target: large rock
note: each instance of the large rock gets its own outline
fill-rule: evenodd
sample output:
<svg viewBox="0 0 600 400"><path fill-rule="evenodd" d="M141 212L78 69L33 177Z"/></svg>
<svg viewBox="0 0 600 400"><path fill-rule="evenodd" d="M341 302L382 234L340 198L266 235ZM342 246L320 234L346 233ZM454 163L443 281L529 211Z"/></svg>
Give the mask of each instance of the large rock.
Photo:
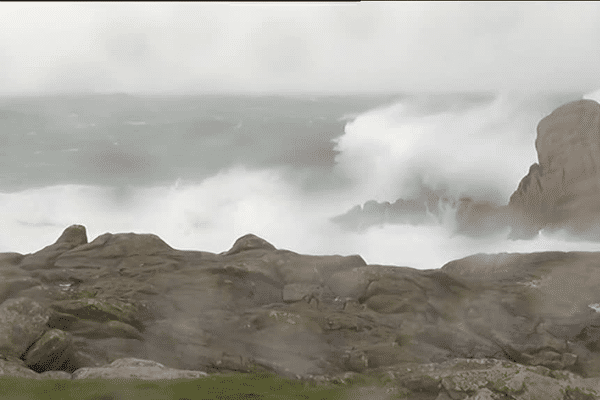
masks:
<svg viewBox="0 0 600 400"><path fill-rule="evenodd" d="M533 164L510 199L509 206L515 215L511 237L522 239L534 237L542 228L552 231L563 229L574 236L598 241L600 230L600 104L592 100L580 100L561 106L539 122L535 144L538 156L538 163Z"/></svg>
<svg viewBox="0 0 600 400"><path fill-rule="evenodd" d="M275 250L275 247L267 241L252 234L247 234L237 239L234 244L230 250L221 254L226 255L231 255L250 250L254 249L258 249Z"/></svg>
<svg viewBox="0 0 600 400"><path fill-rule="evenodd" d="M493 359L512 363L505 372L515 373L531 381L547 379L540 386L555 385L555 392L560 390L558 371L569 371L582 379L600 376L600 313L598 253L557 253L476 255L451 262L438 270L418 270L407 267L367 265L360 256L310 256L279 249L253 235L245 235L228 251L220 254L176 250L152 234L104 234L89 243L54 248L52 257L46 257L42 268L34 268L21 257L9 256L0 271L0 282L13 282L12 290L4 289L0 312L0 374L36 378L137 377L143 379L193 378L216 372L268 371L295 378L335 380L347 373L388 374L422 365L443 364L444 374L395 377L395 382L410 392L453 398L470 396L528 398L517 386L512 393L494 384L503 368L480 374L482 385L466 386L462 383L476 367L472 364L460 375L451 363L453 359ZM522 366L543 370L546 378L536 378Z"/></svg>
<svg viewBox="0 0 600 400"><path fill-rule="evenodd" d="M27 255L20 261L20 268L27 270L31 270L47 268L51 268L57 257L64 252L70 250L88 242L85 228L81 225L72 225L66 229L56 242L35 253Z"/></svg>
<svg viewBox="0 0 600 400"><path fill-rule="evenodd" d="M20 357L29 347L34 342L44 333L50 314L47 308L33 300L23 297L5 300L0 306L0 354L7 356Z"/></svg>

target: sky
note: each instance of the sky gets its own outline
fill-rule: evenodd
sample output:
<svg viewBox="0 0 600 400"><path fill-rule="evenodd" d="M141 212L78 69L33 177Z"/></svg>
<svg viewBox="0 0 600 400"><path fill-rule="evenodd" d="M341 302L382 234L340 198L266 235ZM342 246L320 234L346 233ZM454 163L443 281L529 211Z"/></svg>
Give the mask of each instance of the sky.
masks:
<svg viewBox="0 0 600 400"><path fill-rule="evenodd" d="M410 2L339 3L172 3L144 2L0 3L0 94L92 92L163 93L249 92L254 93L309 93L504 91L528 92L563 91L590 92L599 88L600 54L600 3L594 2Z"/></svg>

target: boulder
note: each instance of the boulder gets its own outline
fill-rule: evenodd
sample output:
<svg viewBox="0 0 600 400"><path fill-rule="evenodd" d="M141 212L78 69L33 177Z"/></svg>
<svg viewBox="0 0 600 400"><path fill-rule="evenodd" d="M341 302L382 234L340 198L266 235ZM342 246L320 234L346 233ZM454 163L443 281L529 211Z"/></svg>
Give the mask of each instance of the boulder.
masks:
<svg viewBox="0 0 600 400"><path fill-rule="evenodd" d="M46 325L50 316L49 310L41 304L26 297L19 297L6 300L0 305L0 353L4 356L20 357L37 339L41 337L46 329Z"/></svg>
<svg viewBox="0 0 600 400"><path fill-rule="evenodd" d="M528 173L522 180L510 199L509 206L514 215L512 238L524 239L534 237L542 228L551 231L564 230L570 235L591 240L598 240L600 229L600 104L592 100L580 100L563 105L541 120L538 126L535 144L539 162L532 165Z"/></svg>
<svg viewBox="0 0 600 400"><path fill-rule="evenodd" d="M375 225L388 224L402 224L419 225L429 223L432 216L440 221L442 216L440 207L449 206L456 207L457 201L446 195L445 190L435 190L428 188L423 185L422 189L416 196L406 199L399 198L394 203L384 202L379 203L373 200L367 201L363 206L357 205L345 213L331 218L331 221L348 230L356 230L361 231Z"/></svg>
<svg viewBox="0 0 600 400"><path fill-rule="evenodd" d="M52 264L52 268L70 268L68 267L91 268L98 267L97 261L103 260L101 264L104 267L117 267L125 263L131 264L131 260L141 261L139 265L143 264L150 263L155 259L162 261L161 256L165 256L173 252L172 248L156 235L128 233L116 234L106 233L96 238L92 242L75 247L62 252L55 257Z"/></svg>
<svg viewBox="0 0 600 400"><path fill-rule="evenodd" d="M24 255L17 253L12 252L10 253L0 253L0 267L14 266L20 263L24 257Z"/></svg>
<svg viewBox="0 0 600 400"><path fill-rule="evenodd" d="M275 247L267 241L252 234L246 234L236 240L231 249L224 253L221 254L226 255L231 255L250 250L254 249L275 250Z"/></svg>
<svg viewBox="0 0 600 400"><path fill-rule="evenodd" d="M20 262L20 268L26 270L31 270L47 268L51 268L54 262L62 253L87 243L87 238L85 226L80 225L72 225L66 229L54 244L50 245L35 253L26 255Z"/></svg>
<svg viewBox="0 0 600 400"><path fill-rule="evenodd" d="M72 344L72 334L58 329L52 329L44 333L41 338L36 341L34 345L27 350L24 360L28 367L35 371L57 371L61 370L65 362Z"/></svg>

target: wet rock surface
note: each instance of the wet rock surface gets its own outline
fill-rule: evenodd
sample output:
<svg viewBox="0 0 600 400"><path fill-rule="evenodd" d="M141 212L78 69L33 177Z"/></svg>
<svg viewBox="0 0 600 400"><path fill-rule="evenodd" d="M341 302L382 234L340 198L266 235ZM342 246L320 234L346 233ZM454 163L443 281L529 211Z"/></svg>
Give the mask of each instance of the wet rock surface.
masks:
<svg viewBox="0 0 600 400"><path fill-rule="evenodd" d="M349 374L370 374L390 378L396 389L424 398L527 398L524 393L538 392L562 399L568 385L595 389L600 375L599 253L555 252L524 254L476 255L450 262L437 271L368 264L359 256L312 256L282 250L251 234L238 239L231 250L220 254L173 249L154 234L103 234L88 244L83 226L68 227L56 244L24 257L10 253L0 254L0 374L38 379L129 376L144 379L170 379L222 372L270 371L291 378L337 381ZM433 375L420 372L424 367L443 371ZM463 371L456 372L456 360L462 360ZM506 385L497 382L507 372Z"/></svg>

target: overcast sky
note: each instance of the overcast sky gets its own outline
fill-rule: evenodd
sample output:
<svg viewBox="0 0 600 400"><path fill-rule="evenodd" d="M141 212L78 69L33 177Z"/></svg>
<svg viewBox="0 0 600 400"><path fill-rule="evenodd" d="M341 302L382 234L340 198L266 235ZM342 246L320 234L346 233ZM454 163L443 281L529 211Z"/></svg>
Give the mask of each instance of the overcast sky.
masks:
<svg viewBox="0 0 600 400"><path fill-rule="evenodd" d="M600 2L472 2L314 3L90 3L1 3L0 7L0 92L130 92L295 92L436 91L507 90L526 91L592 91L600 87Z"/></svg>

